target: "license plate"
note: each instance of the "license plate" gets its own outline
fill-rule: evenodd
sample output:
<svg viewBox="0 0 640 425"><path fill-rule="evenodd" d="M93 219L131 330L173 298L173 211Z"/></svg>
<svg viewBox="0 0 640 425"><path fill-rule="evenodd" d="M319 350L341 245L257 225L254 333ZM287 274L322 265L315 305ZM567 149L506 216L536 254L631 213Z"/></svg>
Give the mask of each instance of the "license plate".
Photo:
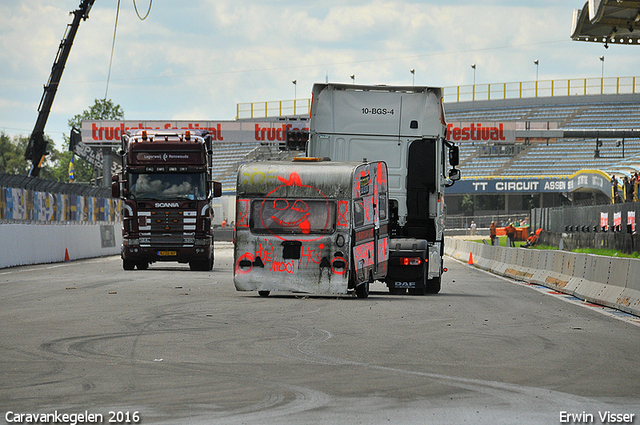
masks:
<svg viewBox="0 0 640 425"><path fill-rule="evenodd" d="M158 251L158 255L161 256L176 256L177 254L177 252L175 251Z"/></svg>

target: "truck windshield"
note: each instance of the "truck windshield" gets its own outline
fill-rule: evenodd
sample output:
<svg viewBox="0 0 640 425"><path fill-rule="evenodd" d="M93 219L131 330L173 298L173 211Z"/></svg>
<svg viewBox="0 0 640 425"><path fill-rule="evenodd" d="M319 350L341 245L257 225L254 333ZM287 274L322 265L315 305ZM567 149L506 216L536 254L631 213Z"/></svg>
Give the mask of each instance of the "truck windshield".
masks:
<svg viewBox="0 0 640 425"><path fill-rule="evenodd" d="M168 200L184 199L195 200L202 200L207 198L207 183L205 173L157 174L141 174L131 173L129 176L130 182L129 189L131 194L137 199Z"/></svg>
<svg viewBox="0 0 640 425"><path fill-rule="evenodd" d="M336 218L335 209L335 202L324 200L307 200L288 198L278 198L272 199L268 198L264 200L257 200L252 202L252 212L251 229L257 233L298 234L319 234L332 233L335 229Z"/></svg>

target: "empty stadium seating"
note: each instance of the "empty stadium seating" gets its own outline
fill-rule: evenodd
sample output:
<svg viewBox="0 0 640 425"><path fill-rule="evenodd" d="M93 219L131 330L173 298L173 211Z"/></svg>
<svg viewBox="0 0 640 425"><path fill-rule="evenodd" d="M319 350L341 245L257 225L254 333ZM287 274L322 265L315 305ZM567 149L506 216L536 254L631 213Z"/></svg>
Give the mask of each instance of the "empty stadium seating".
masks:
<svg viewBox="0 0 640 425"><path fill-rule="evenodd" d="M640 163L640 139L626 139L623 144L621 140L604 139L596 157L596 139L581 140L575 139L553 139L549 142L533 143L517 156L494 158L480 157L481 142L458 142L460 149L461 167L466 177L562 175L572 174L582 169L599 169L605 171L615 169L629 163ZM474 107L473 102L467 102L463 105L447 104L447 121L475 122L510 121L527 122L557 122L560 129L640 129L640 97L631 101L626 100L617 101L609 95L605 101L598 101L601 96L577 96L569 103L562 103L550 98L554 103L545 104L545 98L539 99L524 106L515 102L510 109L505 101L496 102L496 108L488 107L484 101L482 107Z"/></svg>
<svg viewBox="0 0 640 425"><path fill-rule="evenodd" d="M580 96L543 98L451 103L445 104L447 122L554 122L561 129L640 129L640 95L617 95L597 96ZM582 169L614 170L627 164L640 164L640 139L626 139L623 146L620 140L604 139L599 150L599 157L595 156L596 139L579 140L575 139L553 139L549 142L541 141L533 142L517 155L510 157L481 156L480 152L487 144L460 141L460 164L465 177L511 176L570 175ZM235 190L238 165L244 161L282 156L276 146L263 146L258 143L215 143L214 148L214 179L222 182L224 191L231 192Z"/></svg>

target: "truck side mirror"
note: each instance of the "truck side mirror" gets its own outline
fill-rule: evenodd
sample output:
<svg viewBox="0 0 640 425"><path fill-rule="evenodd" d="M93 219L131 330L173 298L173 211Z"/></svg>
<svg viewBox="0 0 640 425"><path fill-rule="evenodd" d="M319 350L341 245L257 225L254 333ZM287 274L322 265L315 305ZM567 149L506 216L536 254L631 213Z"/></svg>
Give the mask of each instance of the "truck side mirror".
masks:
<svg viewBox="0 0 640 425"><path fill-rule="evenodd" d="M111 187L112 197L115 198L120 198L120 197L119 174L118 176L117 174L112 176L112 182Z"/></svg>
<svg viewBox="0 0 640 425"><path fill-rule="evenodd" d="M456 181L460 180L461 176L461 173L459 169L453 168L449 170L448 174L448 178L452 181Z"/></svg>
<svg viewBox="0 0 640 425"><path fill-rule="evenodd" d="M449 148L449 159L450 165L454 167L454 168L459 165L459 147L454 145Z"/></svg>
<svg viewBox="0 0 640 425"><path fill-rule="evenodd" d="M222 184L219 182L215 181L211 181L211 188L213 192L213 197L217 198L222 196Z"/></svg>

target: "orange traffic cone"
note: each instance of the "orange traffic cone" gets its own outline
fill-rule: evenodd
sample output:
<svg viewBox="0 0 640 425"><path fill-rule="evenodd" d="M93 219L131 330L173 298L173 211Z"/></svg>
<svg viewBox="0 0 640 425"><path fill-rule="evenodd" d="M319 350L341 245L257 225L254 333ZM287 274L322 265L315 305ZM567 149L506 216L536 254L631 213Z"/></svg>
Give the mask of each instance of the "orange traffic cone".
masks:
<svg viewBox="0 0 640 425"><path fill-rule="evenodd" d="M67 249L65 249L65 256L64 260L65 262L70 261L70 259L69 254Z"/></svg>
<svg viewBox="0 0 640 425"><path fill-rule="evenodd" d="M468 263L469 265L473 265L474 263L472 253L470 252Z"/></svg>

